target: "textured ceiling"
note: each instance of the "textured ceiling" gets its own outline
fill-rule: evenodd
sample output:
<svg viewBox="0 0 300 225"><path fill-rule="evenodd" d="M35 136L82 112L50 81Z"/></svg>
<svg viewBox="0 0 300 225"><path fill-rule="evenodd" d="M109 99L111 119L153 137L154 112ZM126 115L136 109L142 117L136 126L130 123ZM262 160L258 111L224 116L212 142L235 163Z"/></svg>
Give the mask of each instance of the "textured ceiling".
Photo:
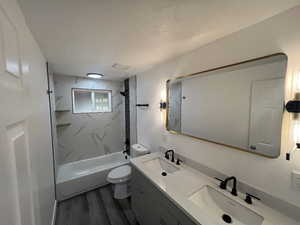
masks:
<svg viewBox="0 0 300 225"><path fill-rule="evenodd" d="M154 65L189 51L246 27L264 20L272 16L299 4L300 0L254 0L248 1L244 0L19 0L22 9L28 24L47 59L51 64L55 73L59 74L83 76L88 72L97 72L105 74L105 79L119 79L148 69Z"/></svg>

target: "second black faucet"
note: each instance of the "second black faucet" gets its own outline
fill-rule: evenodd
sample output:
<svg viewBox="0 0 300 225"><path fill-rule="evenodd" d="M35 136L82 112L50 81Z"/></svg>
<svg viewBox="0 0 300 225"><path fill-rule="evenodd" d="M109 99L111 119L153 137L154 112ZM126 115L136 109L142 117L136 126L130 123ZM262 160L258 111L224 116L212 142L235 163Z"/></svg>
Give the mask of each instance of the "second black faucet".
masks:
<svg viewBox="0 0 300 225"><path fill-rule="evenodd" d="M165 153L165 157L166 159L170 159L169 153L171 153L171 162L175 162L175 158L174 154L175 156L174 150L170 149L171 150L167 150Z"/></svg>

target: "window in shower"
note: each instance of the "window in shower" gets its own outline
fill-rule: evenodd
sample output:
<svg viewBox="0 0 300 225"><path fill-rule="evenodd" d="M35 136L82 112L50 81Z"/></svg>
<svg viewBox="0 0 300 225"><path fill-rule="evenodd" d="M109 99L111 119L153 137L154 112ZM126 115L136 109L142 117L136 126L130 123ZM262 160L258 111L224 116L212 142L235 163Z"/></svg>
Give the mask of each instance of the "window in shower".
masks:
<svg viewBox="0 0 300 225"><path fill-rule="evenodd" d="M72 99L73 113L97 113L112 112L112 92L111 90L89 89L79 89L76 88L72 89Z"/></svg>

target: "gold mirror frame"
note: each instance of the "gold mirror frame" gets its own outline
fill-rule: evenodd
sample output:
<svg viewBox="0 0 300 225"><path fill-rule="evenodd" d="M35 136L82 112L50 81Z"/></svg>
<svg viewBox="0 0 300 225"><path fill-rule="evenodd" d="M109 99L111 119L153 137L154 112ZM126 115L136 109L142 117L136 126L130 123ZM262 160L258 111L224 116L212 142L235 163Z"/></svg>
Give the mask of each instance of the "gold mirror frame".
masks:
<svg viewBox="0 0 300 225"><path fill-rule="evenodd" d="M279 153L276 157L272 157L261 153L256 152L252 152L246 149L241 148L234 146L222 143L217 142L203 138L194 136L192 135L182 133L172 130L168 129L168 125L169 117L168 119L169 113L169 84L171 81L180 79L199 75L204 73L211 72L235 66L260 60L270 58L276 56L285 56L288 62L288 56L284 53L280 52L282 53L277 53L256 58L243 61L236 63L231 64L210 69L190 74L182 75L180 75L172 79L167 80L166 85L166 92L167 90L166 97L166 101L167 105L166 110L166 123L165 121L166 130L171 133L174 134L180 135L193 138L198 140L223 146L229 148L244 152L261 156L267 158L274 159L279 157L281 153L281 147ZM281 128L281 137L282 135L282 131L283 125ZM285 77L286 79L286 75L285 73ZM285 96L285 91L284 94Z"/></svg>

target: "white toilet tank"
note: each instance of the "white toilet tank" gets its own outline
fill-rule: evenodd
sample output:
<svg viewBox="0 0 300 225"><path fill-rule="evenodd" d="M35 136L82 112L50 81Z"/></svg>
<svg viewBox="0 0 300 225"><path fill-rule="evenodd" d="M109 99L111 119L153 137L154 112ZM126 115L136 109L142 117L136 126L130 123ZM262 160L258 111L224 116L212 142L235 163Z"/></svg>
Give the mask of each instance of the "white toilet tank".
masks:
<svg viewBox="0 0 300 225"><path fill-rule="evenodd" d="M149 153L149 150L147 148L140 144L133 144L131 147L131 157L133 158L144 155Z"/></svg>

